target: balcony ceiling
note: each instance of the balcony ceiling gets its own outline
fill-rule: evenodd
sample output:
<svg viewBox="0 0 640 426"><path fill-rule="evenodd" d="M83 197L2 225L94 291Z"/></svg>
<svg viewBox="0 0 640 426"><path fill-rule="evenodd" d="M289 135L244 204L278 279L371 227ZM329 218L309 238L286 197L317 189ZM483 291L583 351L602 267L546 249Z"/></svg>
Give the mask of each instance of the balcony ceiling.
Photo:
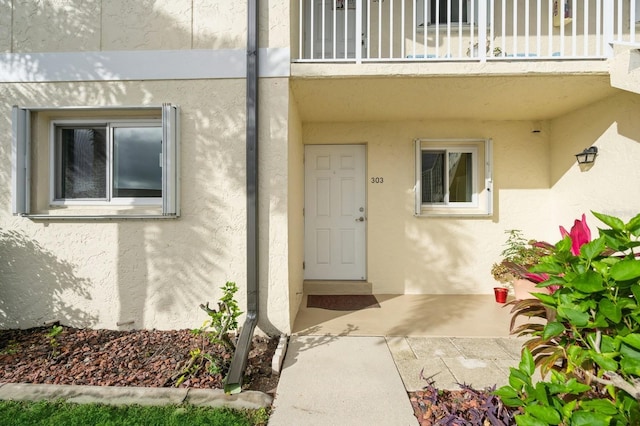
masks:
<svg viewBox="0 0 640 426"><path fill-rule="evenodd" d="M387 121L449 119L499 120L541 120L554 118L585 106L615 93L619 90L611 87L609 75L605 73L595 74L556 75L424 76L370 76L358 77L292 78L292 90L303 122Z"/></svg>

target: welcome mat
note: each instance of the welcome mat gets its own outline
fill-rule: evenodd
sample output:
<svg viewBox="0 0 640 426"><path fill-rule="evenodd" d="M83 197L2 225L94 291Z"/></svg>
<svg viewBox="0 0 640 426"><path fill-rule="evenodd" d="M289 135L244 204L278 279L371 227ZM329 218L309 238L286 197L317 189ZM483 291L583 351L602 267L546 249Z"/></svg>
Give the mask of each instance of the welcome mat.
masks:
<svg viewBox="0 0 640 426"><path fill-rule="evenodd" d="M352 311L369 308L380 308L377 299L372 295L307 295L307 307L312 308L317 308L340 311Z"/></svg>

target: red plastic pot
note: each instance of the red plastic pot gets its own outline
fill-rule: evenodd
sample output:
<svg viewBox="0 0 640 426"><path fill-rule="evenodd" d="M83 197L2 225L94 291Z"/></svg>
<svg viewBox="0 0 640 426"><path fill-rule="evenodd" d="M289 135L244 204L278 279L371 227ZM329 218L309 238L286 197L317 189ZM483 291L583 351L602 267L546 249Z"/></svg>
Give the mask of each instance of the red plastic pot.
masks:
<svg viewBox="0 0 640 426"><path fill-rule="evenodd" d="M506 303L507 296L509 291L508 288L500 287L495 287L494 289L495 299L497 303L502 303L502 304Z"/></svg>

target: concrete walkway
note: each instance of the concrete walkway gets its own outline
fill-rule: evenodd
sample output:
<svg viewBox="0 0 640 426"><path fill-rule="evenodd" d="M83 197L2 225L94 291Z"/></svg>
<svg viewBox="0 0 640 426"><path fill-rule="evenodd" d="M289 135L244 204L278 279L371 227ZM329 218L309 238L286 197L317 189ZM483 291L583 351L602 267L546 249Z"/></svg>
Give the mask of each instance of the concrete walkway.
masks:
<svg viewBox="0 0 640 426"><path fill-rule="evenodd" d="M423 389L428 382L421 377L430 378L438 389L460 389L457 383L467 383L477 390L496 385L501 386L508 383L509 367L519 364L522 339L503 337L494 338L458 337L406 337L312 336L291 336L273 406L274 410L268 426L319 425L418 425L406 392Z"/></svg>
<svg viewBox="0 0 640 426"><path fill-rule="evenodd" d="M404 387L389 351L384 337L304 336L293 336L290 341L274 403L274 411L269 422L269 426L303 425L307 426L348 425L352 426L361 425L415 425L416 421Z"/></svg>

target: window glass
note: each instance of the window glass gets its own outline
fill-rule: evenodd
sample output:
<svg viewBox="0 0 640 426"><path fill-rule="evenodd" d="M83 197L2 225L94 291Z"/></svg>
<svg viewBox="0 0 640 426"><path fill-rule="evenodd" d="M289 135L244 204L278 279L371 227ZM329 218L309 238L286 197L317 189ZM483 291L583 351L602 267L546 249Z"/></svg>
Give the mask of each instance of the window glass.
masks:
<svg viewBox="0 0 640 426"><path fill-rule="evenodd" d="M444 203L445 189L446 185L444 172L445 168L445 151L423 151L422 154L422 203Z"/></svg>
<svg viewBox="0 0 640 426"><path fill-rule="evenodd" d="M449 152L449 202L471 202L473 194L473 182L472 153Z"/></svg>
<svg viewBox="0 0 640 426"><path fill-rule="evenodd" d="M454 23L461 22L467 22L467 0L462 0L462 2L458 0L432 0L430 3L430 23L436 23L436 15L439 18L437 22L441 23L445 23L449 22L449 15L450 17L450 22ZM436 3L439 2L438 16L436 14ZM462 11L460 11L460 2L462 5Z"/></svg>
<svg viewBox="0 0 640 426"><path fill-rule="evenodd" d="M491 139L414 139L415 157L415 208L414 212L416 216L479 215L485 216L492 214Z"/></svg>
<svg viewBox="0 0 640 426"><path fill-rule="evenodd" d="M115 127L113 131L113 197L162 197L162 170L161 166L162 158L162 129L158 127Z"/></svg>
<svg viewBox="0 0 640 426"><path fill-rule="evenodd" d="M57 174L56 191L56 199L104 199L106 195L106 176L107 170L106 163L107 154L106 129L102 127L64 127L59 129L59 143L57 147L57 163L60 169Z"/></svg>

